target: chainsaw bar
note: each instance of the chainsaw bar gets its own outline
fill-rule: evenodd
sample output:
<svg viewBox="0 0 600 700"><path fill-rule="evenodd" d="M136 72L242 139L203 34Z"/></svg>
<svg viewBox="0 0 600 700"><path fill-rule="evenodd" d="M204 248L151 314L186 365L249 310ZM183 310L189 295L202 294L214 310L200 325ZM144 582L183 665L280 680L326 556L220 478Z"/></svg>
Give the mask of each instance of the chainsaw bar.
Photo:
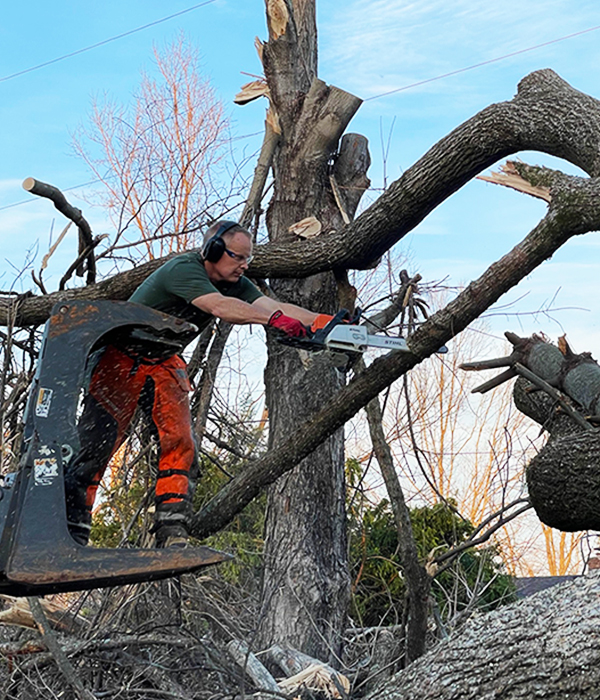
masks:
<svg viewBox="0 0 600 700"><path fill-rule="evenodd" d="M322 328L314 332L309 330L306 337L300 338L294 338L286 337L278 339L280 343L311 352L329 351L339 369L348 369L358 357L371 348L376 348L406 352L411 351L405 338L373 334L369 334L365 325L357 325L362 313L358 308L352 317L347 310L342 309ZM437 352L441 354L447 353L447 346L442 346Z"/></svg>
<svg viewBox="0 0 600 700"><path fill-rule="evenodd" d="M341 324L333 327L324 340L324 345L327 350L358 352L363 353L369 348L381 348L393 350L398 350L406 352L410 351L404 338L384 336L380 336L369 334L365 326L345 324Z"/></svg>
<svg viewBox="0 0 600 700"><path fill-rule="evenodd" d="M320 352L327 351L332 358L336 367L343 370L348 370L360 356L369 348L379 348L410 352L407 342L404 338L374 335L367 332L366 326L358 324L361 314L358 308L352 317L347 310L341 309L331 320L328 324L314 332L309 330L306 337L300 338L294 338L286 337L278 339L280 343L310 352Z"/></svg>

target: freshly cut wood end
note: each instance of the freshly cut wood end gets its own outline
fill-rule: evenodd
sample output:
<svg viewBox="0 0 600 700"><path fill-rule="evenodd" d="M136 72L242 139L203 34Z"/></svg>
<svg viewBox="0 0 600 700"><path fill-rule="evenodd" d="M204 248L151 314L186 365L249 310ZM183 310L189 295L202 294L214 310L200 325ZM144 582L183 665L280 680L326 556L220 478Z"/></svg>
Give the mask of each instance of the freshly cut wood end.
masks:
<svg viewBox="0 0 600 700"><path fill-rule="evenodd" d="M282 36L286 33L287 26L289 19L289 14L286 3L282 0L267 0L267 9L268 23L271 37L276 39Z"/></svg>
<svg viewBox="0 0 600 700"><path fill-rule="evenodd" d="M243 85L241 89L234 98L235 104L243 105L263 96L269 97L269 89L265 80L261 79L259 80L253 81Z"/></svg>
<svg viewBox="0 0 600 700"><path fill-rule="evenodd" d="M518 174L513 162L509 161L501 167L501 172L493 172L490 176L480 175L477 179L511 188L534 197L542 199L549 203L551 202L550 189L546 187L536 186L532 185Z"/></svg>
<svg viewBox="0 0 600 700"><path fill-rule="evenodd" d="M315 237L320 234L322 230L322 223L314 217L310 216L295 223L289 227L288 231L298 236L299 238L308 239Z"/></svg>
<svg viewBox="0 0 600 700"><path fill-rule="evenodd" d="M33 177L28 177L23 181L22 186L26 191L30 191L35 187L36 181Z"/></svg>
<svg viewBox="0 0 600 700"><path fill-rule="evenodd" d="M263 59L264 45L264 44L261 39L257 36L256 36L254 41L254 45L256 49L257 53L262 64L264 65Z"/></svg>
<svg viewBox="0 0 600 700"><path fill-rule="evenodd" d="M285 692L293 692L301 688L321 693L330 698L336 699L341 699L348 696L350 692L350 681L343 675L326 666L318 664L312 664L298 674L279 682L279 687ZM343 691L344 695L340 692L340 688Z"/></svg>

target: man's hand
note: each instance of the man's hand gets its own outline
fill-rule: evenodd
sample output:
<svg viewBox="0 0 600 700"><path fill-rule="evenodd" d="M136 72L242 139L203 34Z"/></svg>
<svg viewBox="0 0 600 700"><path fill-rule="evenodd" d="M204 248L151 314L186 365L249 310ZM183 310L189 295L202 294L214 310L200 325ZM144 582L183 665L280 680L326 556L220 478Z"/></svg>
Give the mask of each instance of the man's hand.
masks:
<svg viewBox="0 0 600 700"><path fill-rule="evenodd" d="M283 331L288 337L305 337L307 334L307 328L298 320L289 316L284 315L281 310L276 310L269 319L268 325Z"/></svg>

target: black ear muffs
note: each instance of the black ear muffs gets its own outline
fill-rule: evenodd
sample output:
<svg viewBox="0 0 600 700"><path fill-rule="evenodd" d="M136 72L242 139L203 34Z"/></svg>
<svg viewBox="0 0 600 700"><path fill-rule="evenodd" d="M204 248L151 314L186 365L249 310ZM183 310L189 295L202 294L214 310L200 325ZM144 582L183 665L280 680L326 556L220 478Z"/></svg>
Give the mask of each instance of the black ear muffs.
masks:
<svg viewBox="0 0 600 700"><path fill-rule="evenodd" d="M225 252L225 243L222 238L223 234L232 228L238 226L238 222L222 220L216 232L204 245L201 254L203 260L213 263L218 262Z"/></svg>

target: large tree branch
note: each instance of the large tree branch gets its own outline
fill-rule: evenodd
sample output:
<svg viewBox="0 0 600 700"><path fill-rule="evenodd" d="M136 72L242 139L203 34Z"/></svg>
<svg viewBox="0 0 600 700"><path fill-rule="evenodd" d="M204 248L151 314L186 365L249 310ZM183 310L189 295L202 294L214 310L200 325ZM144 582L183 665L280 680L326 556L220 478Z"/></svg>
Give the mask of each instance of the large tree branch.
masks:
<svg viewBox="0 0 600 700"><path fill-rule="evenodd" d="M203 537L222 528L267 485L292 468L385 388L464 329L509 290L551 255L572 236L600 229L600 182L566 177L552 190L552 202L547 215L526 238L473 282L443 309L431 316L409 339L411 353L392 353L376 360L337 394L321 411L291 434L286 441L255 462L231 482L204 508L195 517L193 532L197 537Z"/></svg>
<svg viewBox="0 0 600 700"><path fill-rule="evenodd" d="M593 176L600 174L600 101L575 90L550 69L533 73L522 80L516 97L508 102L491 105L460 126L434 146L381 196L377 201L350 224L334 232L310 240L268 244L258 247L249 274L254 277L292 278L305 277L332 269L366 268L426 217L433 209L477 174L498 160L521 150L536 150L565 158ZM53 293L42 297L30 296L20 303L17 325L34 325L46 321L54 303L69 299L126 299L141 282L167 258L147 263L86 288ZM7 318L7 302L0 299L0 324L5 325Z"/></svg>

